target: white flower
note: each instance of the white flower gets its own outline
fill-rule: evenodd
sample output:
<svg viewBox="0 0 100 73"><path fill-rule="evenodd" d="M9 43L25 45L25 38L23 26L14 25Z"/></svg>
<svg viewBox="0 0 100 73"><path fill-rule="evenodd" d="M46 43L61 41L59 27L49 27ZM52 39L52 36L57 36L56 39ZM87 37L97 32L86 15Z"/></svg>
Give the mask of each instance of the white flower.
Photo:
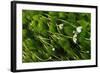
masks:
<svg viewBox="0 0 100 73"><path fill-rule="evenodd" d="M63 24L60 24L58 25L59 29L63 29Z"/></svg>
<svg viewBox="0 0 100 73"><path fill-rule="evenodd" d="M79 34L82 30L82 26L78 26L76 29L76 30Z"/></svg>
<svg viewBox="0 0 100 73"><path fill-rule="evenodd" d="M73 31L74 35L73 36L73 42L76 43L77 43L77 36L82 30L82 26L78 26L76 29L76 31Z"/></svg>
<svg viewBox="0 0 100 73"><path fill-rule="evenodd" d="M52 51L55 51L55 48L52 48Z"/></svg>
<svg viewBox="0 0 100 73"><path fill-rule="evenodd" d="M73 37L73 42L76 43L77 43L77 34L75 33Z"/></svg>
<svg viewBox="0 0 100 73"><path fill-rule="evenodd" d="M76 32L73 37L76 38L77 36Z"/></svg>
<svg viewBox="0 0 100 73"><path fill-rule="evenodd" d="M73 38L74 43L77 43L77 38Z"/></svg>

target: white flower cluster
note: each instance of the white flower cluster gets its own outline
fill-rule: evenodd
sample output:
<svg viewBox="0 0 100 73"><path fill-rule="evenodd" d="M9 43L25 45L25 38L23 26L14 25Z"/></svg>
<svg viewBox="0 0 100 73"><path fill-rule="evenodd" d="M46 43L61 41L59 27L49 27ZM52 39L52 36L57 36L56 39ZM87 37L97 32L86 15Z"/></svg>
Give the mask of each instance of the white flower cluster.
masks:
<svg viewBox="0 0 100 73"><path fill-rule="evenodd" d="M77 36L80 32L81 34L82 28L82 26L78 26L76 29L76 31L73 31L74 35L73 36L73 42L76 43L77 43Z"/></svg>

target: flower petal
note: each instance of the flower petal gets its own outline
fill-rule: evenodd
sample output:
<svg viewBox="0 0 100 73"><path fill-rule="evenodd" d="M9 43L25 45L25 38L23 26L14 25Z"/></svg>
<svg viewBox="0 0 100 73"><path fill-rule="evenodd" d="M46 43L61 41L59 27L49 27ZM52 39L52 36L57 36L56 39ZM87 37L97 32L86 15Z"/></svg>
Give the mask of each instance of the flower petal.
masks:
<svg viewBox="0 0 100 73"><path fill-rule="evenodd" d="M59 27L59 29L63 29L63 24L58 25Z"/></svg>
<svg viewBox="0 0 100 73"><path fill-rule="evenodd" d="M76 28L76 30L79 34L82 30L82 26L80 26Z"/></svg>

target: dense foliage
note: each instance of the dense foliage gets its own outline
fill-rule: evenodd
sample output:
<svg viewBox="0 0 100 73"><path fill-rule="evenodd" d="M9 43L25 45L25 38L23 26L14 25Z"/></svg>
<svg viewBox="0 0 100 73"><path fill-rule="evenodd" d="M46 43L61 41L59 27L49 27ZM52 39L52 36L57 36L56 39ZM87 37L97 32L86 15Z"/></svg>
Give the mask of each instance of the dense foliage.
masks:
<svg viewBox="0 0 100 73"><path fill-rule="evenodd" d="M22 31L23 41L22 39L23 44L22 45L23 49L22 54L23 62L39 62L54 61L58 61L79 60L83 60L90 59L91 57L91 49L90 44L91 46L90 36L91 18L91 14L89 13L84 13L66 12L59 12L43 11L25 10L23 10L22 13L22 21L23 27Z"/></svg>

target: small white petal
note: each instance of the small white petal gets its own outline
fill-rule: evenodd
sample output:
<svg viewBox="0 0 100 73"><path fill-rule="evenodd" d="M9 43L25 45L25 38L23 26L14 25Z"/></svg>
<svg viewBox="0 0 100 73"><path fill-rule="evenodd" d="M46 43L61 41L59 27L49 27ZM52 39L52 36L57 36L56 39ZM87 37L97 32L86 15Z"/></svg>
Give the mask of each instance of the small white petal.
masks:
<svg viewBox="0 0 100 73"><path fill-rule="evenodd" d="M80 26L76 28L76 30L79 34L82 30L82 26Z"/></svg>
<svg viewBox="0 0 100 73"><path fill-rule="evenodd" d="M77 38L73 38L73 42L76 43L77 43Z"/></svg>
<svg viewBox="0 0 100 73"><path fill-rule="evenodd" d="M73 42L76 43L77 43L77 34L75 33L73 37Z"/></svg>
<svg viewBox="0 0 100 73"><path fill-rule="evenodd" d="M55 51L55 48L52 48L52 51Z"/></svg>
<svg viewBox="0 0 100 73"><path fill-rule="evenodd" d="M73 37L76 38L77 36L76 32Z"/></svg>
<svg viewBox="0 0 100 73"><path fill-rule="evenodd" d="M59 24L61 25L58 25L59 29L63 29L63 24Z"/></svg>

